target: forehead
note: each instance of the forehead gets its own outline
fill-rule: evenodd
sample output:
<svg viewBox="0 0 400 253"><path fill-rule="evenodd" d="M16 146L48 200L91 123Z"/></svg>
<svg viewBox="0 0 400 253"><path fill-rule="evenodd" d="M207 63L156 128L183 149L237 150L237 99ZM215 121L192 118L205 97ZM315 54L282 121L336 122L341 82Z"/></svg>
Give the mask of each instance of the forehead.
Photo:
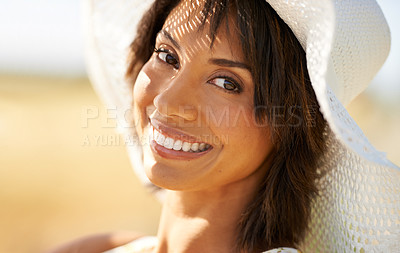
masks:
<svg viewBox="0 0 400 253"><path fill-rule="evenodd" d="M197 1L186 0L182 0L178 5L178 6L173 9L167 18L164 25L164 29L168 32L172 34L177 35L177 37L181 37L186 34L195 31L197 31L201 24L202 16L203 15L201 9L205 1L195 0Z"/></svg>
<svg viewBox="0 0 400 253"><path fill-rule="evenodd" d="M211 38L210 33L210 16L214 15L214 13L208 13L206 20L203 11L205 0L182 0L171 12L168 16L164 24L163 29L171 35L176 41L181 42L186 41L186 46L191 45L186 48L189 57L190 57L203 50L210 50L215 53L228 54L236 58L241 59L243 58L242 51L239 41L238 36L233 33L234 27L236 27L232 17L228 13L227 18L222 19L217 34L213 34L214 38ZM226 20L228 22L229 32L227 29Z"/></svg>

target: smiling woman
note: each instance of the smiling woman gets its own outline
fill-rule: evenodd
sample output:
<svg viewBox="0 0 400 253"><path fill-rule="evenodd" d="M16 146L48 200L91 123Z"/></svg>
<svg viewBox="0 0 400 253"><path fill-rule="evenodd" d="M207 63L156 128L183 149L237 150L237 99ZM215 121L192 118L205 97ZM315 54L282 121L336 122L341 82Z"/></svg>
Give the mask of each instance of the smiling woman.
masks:
<svg viewBox="0 0 400 253"><path fill-rule="evenodd" d="M367 0L361 9L352 1L310 0L305 1L255 0L250 1L206 0L155 0L149 8L134 0L121 2L123 11L116 8L103 9L107 4L106 0L100 4L96 1L89 4L89 65L94 85L108 104L116 106L125 121L128 111L130 125L121 128L126 136L132 136L141 141L138 145L128 147L135 170L146 183L155 186L164 204L157 237L129 238L112 243L104 238L90 238L77 243L72 247L94 247L115 252L294 252L300 249L309 252L338 252L390 251L397 248L400 234L400 174L397 168L371 146L343 107L364 89L386 58L389 47L389 31L381 11L373 0ZM110 17L119 17L120 21L106 20ZM123 63L128 55L128 67Z"/></svg>
<svg viewBox="0 0 400 253"><path fill-rule="evenodd" d="M213 213L231 211L230 218L225 221L225 226L230 228L226 240L220 242L227 251L232 250L232 243L239 250L254 251L279 246L295 246L302 238L307 222L311 197L315 191L314 180L317 159L322 153L324 145L323 134L325 122L318 110L318 104L312 91L305 65L305 54L291 31L266 2L237 3L226 6L220 5L216 2L205 5L183 0L171 11L160 30L139 29L137 38L131 46L132 54L128 78L134 81L134 100L136 128L139 137L150 136L150 145L143 145L143 158L147 177L156 185L162 188L182 191L169 198L191 200L183 205L196 206L196 212L180 214L195 217L206 208L209 223L215 223ZM144 17L142 27L152 27L166 10L178 3L170 2ZM271 109L277 107L288 108L278 123ZM207 237L218 233L218 227L201 228ZM252 14L238 19L235 15L238 8ZM314 112L314 124L299 124L293 120L304 122ZM208 204L197 201L204 194L208 196ZM170 220L176 215L172 210L163 216ZM268 213L260 212L267 205L275 206ZM263 9L263 15L253 14L255 7ZM192 237L193 243L187 250L194 251L197 243ZM297 105L303 109L288 113ZM265 38L257 42L246 38ZM284 49L294 53L280 55ZM268 122L266 127L259 127L262 122ZM292 96L287 91L298 90ZM154 52L150 51L149 45L154 48ZM270 41L280 41L275 45ZM249 30L254 33L246 36ZM275 80L268 84L267 79ZM292 149L298 150L295 154Z"/></svg>

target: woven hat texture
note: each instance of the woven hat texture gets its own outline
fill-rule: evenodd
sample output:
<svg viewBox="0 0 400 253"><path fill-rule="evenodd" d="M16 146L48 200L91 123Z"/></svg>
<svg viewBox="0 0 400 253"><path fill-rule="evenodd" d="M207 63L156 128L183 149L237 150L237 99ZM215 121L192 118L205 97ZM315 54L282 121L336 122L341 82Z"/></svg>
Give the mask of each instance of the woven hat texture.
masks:
<svg viewBox="0 0 400 253"><path fill-rule="evenodd" d="M329 148L321 161L318 172L320 176L317 183L320 195L313 201L310 227L301 249L305 252L400 252L400 169L386 158L384 153L379 152L372 146L344 107L361 92L366 88L387 57L390 46L390 31L381 10L374 0L266 0L290 27L306 52L307 65L312 84L323 114L329 125L326 135ZM119 129L131 142L126 144L135 172L146 185L150 183L144 173L141 146L127 113L132 105L132 84L127 83L124 78L129 45L135 36L136 26L153 1L125 0L85 0L84 7L86 46L86 57L89 76L95 89L106 105L118 111Z"/></svg>

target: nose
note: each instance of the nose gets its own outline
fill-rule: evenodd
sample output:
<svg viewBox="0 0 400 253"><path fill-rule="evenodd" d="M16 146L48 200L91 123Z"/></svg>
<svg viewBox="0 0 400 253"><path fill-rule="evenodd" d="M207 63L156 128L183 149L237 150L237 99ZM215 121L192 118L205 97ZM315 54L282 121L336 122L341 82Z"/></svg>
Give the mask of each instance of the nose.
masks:
<svg viewBox="0 0 400 253"><path fill-rule="evenodd" d="M161 89L154 99L154 104L158 111L164 116L168 118L174 117L178 117L188 121L195 121L198 116L198 109L195 104L196 98L196 91L191 83L196 81L187 74L180 73L169 80L168 80L166 85L161 85Z"/></svg>

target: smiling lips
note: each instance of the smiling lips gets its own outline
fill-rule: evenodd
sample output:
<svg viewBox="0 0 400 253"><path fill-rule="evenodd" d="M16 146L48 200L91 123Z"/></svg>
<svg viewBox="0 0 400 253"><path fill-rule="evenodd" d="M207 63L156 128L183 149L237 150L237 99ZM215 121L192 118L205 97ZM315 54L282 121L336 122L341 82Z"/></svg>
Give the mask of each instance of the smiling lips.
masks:
<svg viewBox="0 0 400 253"><path fill-rule="evenodd" d="M174 159L185 160L197 158L203 155L213 148L212 146L206 143L202 142L196 142L186 141L168 136L162 133L151 125L150 132L151 146L156 153L165 158ZM184 139L191 139L189 138L184 138L184 136L180 136Z"/></svg>

